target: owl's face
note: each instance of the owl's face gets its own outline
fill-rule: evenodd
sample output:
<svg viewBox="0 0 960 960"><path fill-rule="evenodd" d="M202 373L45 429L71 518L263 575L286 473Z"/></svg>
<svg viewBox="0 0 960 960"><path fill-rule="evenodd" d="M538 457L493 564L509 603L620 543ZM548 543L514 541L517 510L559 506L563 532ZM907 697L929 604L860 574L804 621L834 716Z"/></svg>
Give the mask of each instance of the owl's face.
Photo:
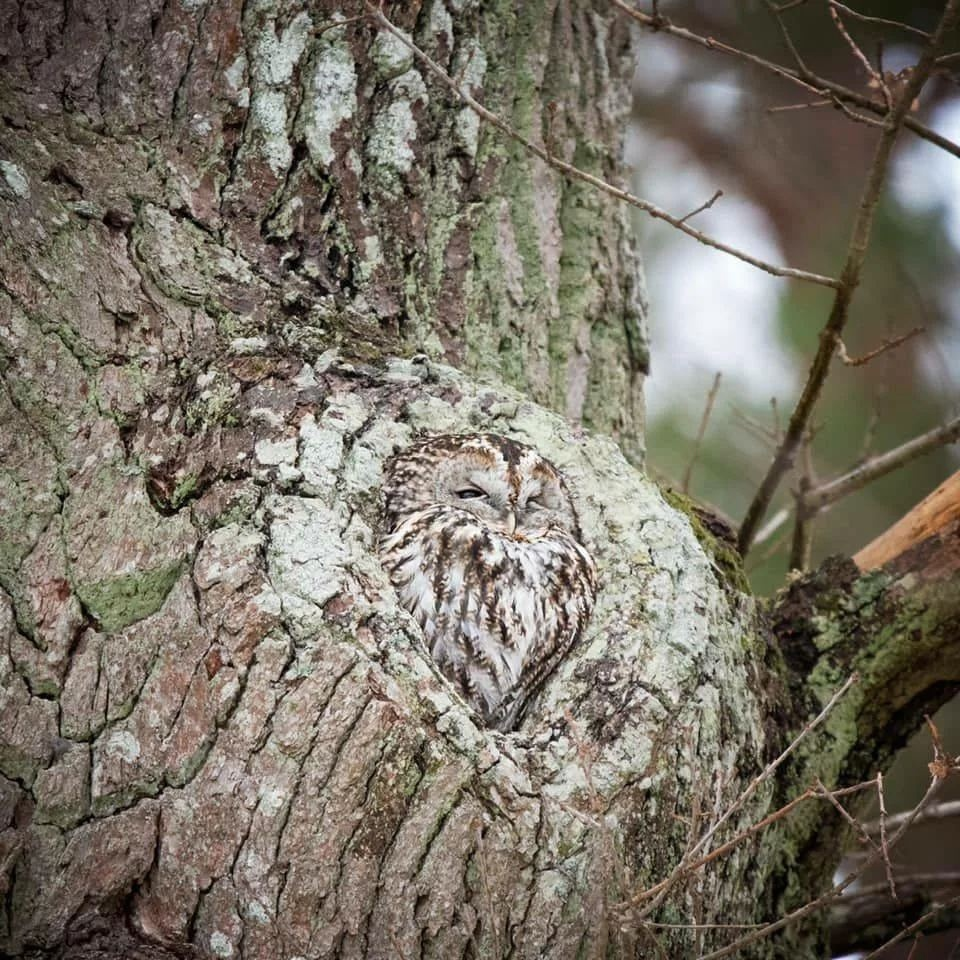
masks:
<svg viewBox="0 0 960 960"><path fill-rule="evenodd" d="M391 469L391 481L386 490L386 512L390 519L436 505L446 505L473 516L487 529L518 540L544 536L548 530L560 528L580 540L578 521L568 492L557 470L533 449L497 435L488 434L467 436L449 435L433 437L414 445L394 460Z"/></svg>

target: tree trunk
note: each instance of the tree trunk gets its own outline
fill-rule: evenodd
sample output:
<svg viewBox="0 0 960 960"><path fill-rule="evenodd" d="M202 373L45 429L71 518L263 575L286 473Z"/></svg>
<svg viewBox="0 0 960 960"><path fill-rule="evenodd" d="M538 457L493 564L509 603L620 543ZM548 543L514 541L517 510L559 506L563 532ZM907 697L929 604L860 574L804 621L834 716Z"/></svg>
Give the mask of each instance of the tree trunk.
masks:
<svg viewBox="0 0 960 960"><path fill-rule="evenodd" d="M481 123L397 40L362 17L363 6L212 2L45 4L2 8L0 343L3 368L0 504L0 950L13 955L166 957L186 952L250 958L692 956L731 941L732 932L688 925L762 923L817 893L836 865L843 822L821 806L780 821L680 879L648 918L629 900L664 877L856 668L862 680L790 760L747 797L716 842L757 821L819 777L834 786L870 772L960 680L956 553L941 530L885 570L862 576L847 562L793 586L771 619L748 593L736 556L701 512L663 494L636 469L643 455L641 382L646 363L642 286L624 211L584 185L568 183ZM485 731L437 672L375 557L384 460L421 432L491 430L532 443L568 476L602 580L591 628L511 735ZM435 2L386 6L385 13L444 69L527 136L606 179L617 179L633 58L626 26L605 4ZM751 949L764 956L824 956L824 925L811 920Z"/></svg>

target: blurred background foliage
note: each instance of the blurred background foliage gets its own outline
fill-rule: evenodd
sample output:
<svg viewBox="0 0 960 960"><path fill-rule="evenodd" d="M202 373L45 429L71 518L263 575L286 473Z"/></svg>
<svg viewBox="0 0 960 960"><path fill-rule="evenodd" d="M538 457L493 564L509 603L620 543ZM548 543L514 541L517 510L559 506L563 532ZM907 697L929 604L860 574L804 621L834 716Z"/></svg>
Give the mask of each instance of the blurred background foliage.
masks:
<svg viewBox="0 0 960 960"><path fill-rule="evenodd" d="M879 132L856 121L799 86L737 59L657 32L639 32L634 119L627 150L636 193L681 216L722 190L723 196L692 220L692 225L769 261L837 276ZM787 422L830 308L832 290L769 276L639 214L637 224L649 288L653 367L648 386L648 466L657 477L679 488L714 376L720 370L722 382L691 480L690 493L739 523L773 453L775 421ZM820 482L844 473L864 457L891 448L960 414L960 160L905 130L901 136L844 340L851 357L865 354L886 339L923 325L926 332L862 367L848 367L836 361L814 419L812 466ZM960 466L960 450L956 444L934 452L836 504L815 526L813 563L835 552L851 555L892 524ZM796 66L776 19L762 0L662 0L659 11L673 23L784 65ZM797 50L813 72L870 95L869 76L833 23L826 0L806 0L784 10L783 21ZM845 27L872 62L893 73L916 62L923 39L906 31L843 17ZM916 107L915 116L956 143L960 141L960 57L937 71ZM917 801L928 784L929 735L921 732L914 749L900 757L891 776L888 806L900 810ZM793 517L747 558L755 591L768 596L784 583ZM899 855L903 863L960 867L960 832L954 824L920 828L917 843ZM849 0L859 13L933 30L943 4ZM960 704L955 700L936 717L947 745L960 750ZM780 492L767 518L791 506L795 477ZM943 847L945 829L955 840ZM947 48L960 50L959 36Z"/></svg>
<svg viewBox="0 0 960 960"><path fill-rule="evenodd" d="M642 32L639 42L635 118L629 149L637 193L678 214L693 210L720 188L725 194L691 223L770 261L836 276L879 132L852 120L831 105L799 106L816 102L815 96L773 74L663 34ZM654 368L648 385L650 466L677 485L689 460L704 402L716 370L724 377L691 484L691 493L739 522L774 449L772 398L784 421L793 406L831 302L831 290L769 276L638 214L650 294ZM835 366L815 418L813 465L823 481L850 469L863 455L888 449L960 413L960 278L956 270L960 233L960 160L904 131L874 231L871 247L845 340L852 357L871 351L884 339L923 325L926 333L863 367ZM814 561L832 553L852 554L891 524L960 465L956 446L940 450L839 503L816 526ZM675 23L786 65L795 66L775 20L761 2L662 2L660 11ZM866 94L869 78L833 25L825 2L810 0L783 14L795 45L812 71ZM929 85L916 113L937 130L960 141L960 62L957 76L944 68ZM848 30L874 61L880 43L884 68L895 71L917 60L919 37L846 18ZM783 524L777 537L756 548L748 563L754 588L766 595L783 583L791 524ZM860 1L857 10L931 29L941 5ZM772 512L793 502L784 487Z"/></svg>

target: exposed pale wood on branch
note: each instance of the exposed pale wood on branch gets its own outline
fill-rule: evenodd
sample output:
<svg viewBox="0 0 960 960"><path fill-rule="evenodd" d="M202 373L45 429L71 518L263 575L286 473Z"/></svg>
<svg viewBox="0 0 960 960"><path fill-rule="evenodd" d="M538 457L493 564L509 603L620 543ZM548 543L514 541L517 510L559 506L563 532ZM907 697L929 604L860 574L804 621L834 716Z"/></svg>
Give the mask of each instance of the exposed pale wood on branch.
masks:
<svg viewBox="0 0 960 960"><path fill-rule="evenodd" d="M955 543L945 556L940 557L938 564L949 563L960 564L960 470L950 477L916 507L886 531L858 552L853 559L861 570L869 570L885 565L936 534L954 538Z"/></svg>

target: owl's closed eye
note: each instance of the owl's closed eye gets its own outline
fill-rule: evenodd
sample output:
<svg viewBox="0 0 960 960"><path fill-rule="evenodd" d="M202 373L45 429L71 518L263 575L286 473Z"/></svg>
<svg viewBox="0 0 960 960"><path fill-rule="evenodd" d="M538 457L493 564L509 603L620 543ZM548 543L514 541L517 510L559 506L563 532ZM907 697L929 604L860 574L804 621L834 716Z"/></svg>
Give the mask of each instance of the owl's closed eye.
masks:
<svg viewBox="0 0 960 960"><path fill-rule="evenodd" d="M387 468L381 559L405 608L418 620L437 665L488 725L504 730L513 728L529 699L584 630L596 595L596 569L592 557L583 545L577 515L563 479L553 465L528 446L494 434L445 435L424 439L395 457Z"/></svg>

